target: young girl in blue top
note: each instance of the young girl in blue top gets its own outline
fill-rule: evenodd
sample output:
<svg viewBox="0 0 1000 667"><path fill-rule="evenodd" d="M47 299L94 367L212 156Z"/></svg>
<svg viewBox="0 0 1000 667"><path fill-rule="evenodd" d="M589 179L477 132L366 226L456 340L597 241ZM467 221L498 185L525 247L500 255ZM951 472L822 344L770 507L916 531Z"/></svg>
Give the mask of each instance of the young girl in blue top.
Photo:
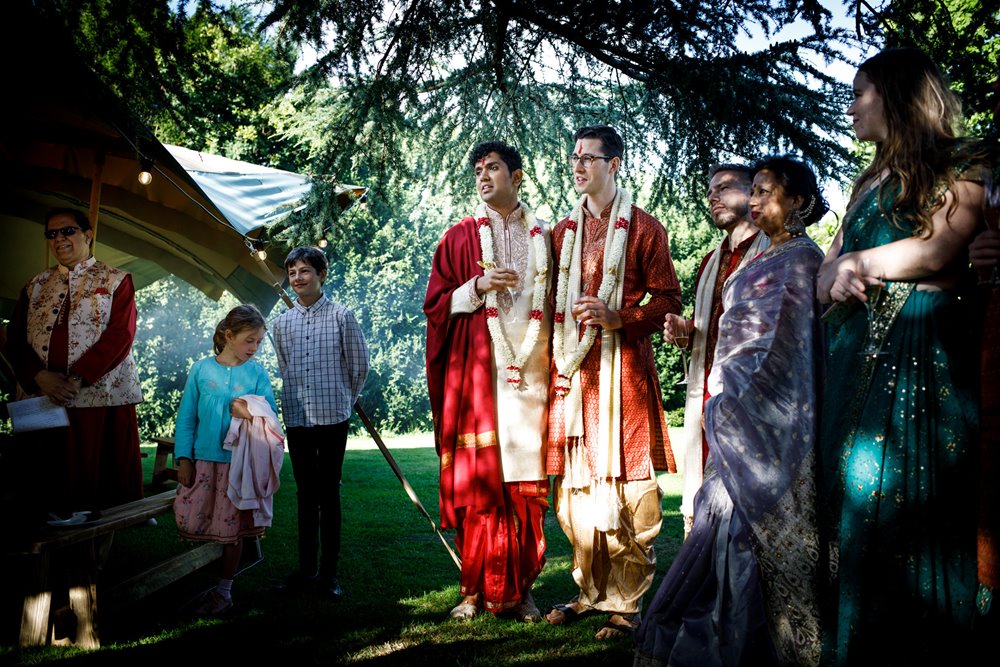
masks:
<svg viewBox="0 0 1000 667"><path fill-rule="evenodd" d="M223 543L222 570L218 586L208 593L196 613L216 616L232 608L231 587L241 556L243 537L263 534L263 527L255 527L252 510L238 510L226 495L232 453L223 449L223 441L228 431L232 417L251 419L246 403L238 397L248 394L263 396L277 414L270 378L262 366L252 359L264 337L266 325L261 314L253 305L240 305L231 310L216 328L213 340L216 354L197 361L192 368L187 381L176 422L175 455L178 461L178 494L174 504L176 522L181 538L189 540Z"/></svg>

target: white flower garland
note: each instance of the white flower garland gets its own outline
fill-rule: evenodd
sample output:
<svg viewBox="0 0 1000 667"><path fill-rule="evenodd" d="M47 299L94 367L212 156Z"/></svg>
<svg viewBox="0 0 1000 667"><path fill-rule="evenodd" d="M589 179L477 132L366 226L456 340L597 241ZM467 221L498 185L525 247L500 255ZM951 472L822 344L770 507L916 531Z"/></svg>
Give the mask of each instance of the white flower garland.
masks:
<svg viewBox="0 0 1000 667"><path fill-rule="evenodd" d="M559 261L554 319L553 352L558 374L555 389L557 396L566 396L569 392L573 377L595 341L599 327L595 325L587 326L582 340L569 358L565 357L564 346L565 313L570 267L574 254L578 228L583 224L582 204L585 198L581 198L572 211L566 226ZM597 297L607 304L616 287L618 267L626 245L632 202L628 192L619 187L610 215L610 220L614 226L614 234L611 244L610 255L604 258L604 273Z"/></svg>
<svg viewBox="0 0 1000 667"><path fill-rule="evenodd" d="M529 322L525 335L516 357L503 329L499 314L496 291L492 290L485 293L485 310L488 328L495 347L501 358L497 366L505 369L507 373L507 382L517 387L522 382L521 370L535 346L538 339L544 315L544 304L546 296L546 281L549 261L548 250L542 228L528 208L522 204L524 219L534 246L534 269L535 273ZM497 268L494 254L493 235L484 204L479 205L476 221L478 227L482 256L481 267L487 271Z"/></svg>

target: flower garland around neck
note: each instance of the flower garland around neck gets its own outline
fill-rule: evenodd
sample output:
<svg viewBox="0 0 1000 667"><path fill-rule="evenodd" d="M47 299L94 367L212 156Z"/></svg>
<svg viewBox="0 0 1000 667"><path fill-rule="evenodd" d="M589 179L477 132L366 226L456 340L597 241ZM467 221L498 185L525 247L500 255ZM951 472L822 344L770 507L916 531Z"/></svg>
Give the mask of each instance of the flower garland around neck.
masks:
<svg viewBox="0 0 1000 667"><path fill-rule="evenodd" d="M556 396L564 397L569 393L573 377L596 339L599 327L595 325L587 326L583 338L569 357L565 355L564 344L565 312L567 303L569 275L579 228L583 224L584 216L582 208L585 197L576 204L568 220L559 259L554 319L553 354L558 372L555 389ZM626 190L619 188L609 217L615 226L609 256L604 257L604 275L596 296L607 304L617 286L617 272L626 244L632 204L631 197Z"/></svg>
<svg viewBox="0 0 1000 667"><path fill-rule="evenodd" d="M492 290L485 293L485 310L488 328L495 348L501 358L498 364L507 371L507 382L516 388L522 383L521 370L535 346L539 336L544 315L544 303L546 296L546 281L548 269L548 248L542 228L528 208L522 204L524 219L534 246L534 281L528 327L516 357L500 321L496 290ZM482 256L481 267L487 271L497 268L494 252L493 235L484 204L480 204L476 216Z"/></svg>

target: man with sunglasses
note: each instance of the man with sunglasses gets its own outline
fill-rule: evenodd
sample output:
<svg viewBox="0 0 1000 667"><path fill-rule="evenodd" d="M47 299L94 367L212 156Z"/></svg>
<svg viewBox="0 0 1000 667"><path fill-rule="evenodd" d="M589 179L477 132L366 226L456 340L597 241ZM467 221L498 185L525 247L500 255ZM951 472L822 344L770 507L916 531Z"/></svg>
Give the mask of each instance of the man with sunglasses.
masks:
<svg viewBox="0 0 1000 667"><path fill-rule="evenodd" d="M45 509L59 511L94 510L142 498L142 475L135 404L143 401L137 371L131 353L137 318L131 275L96 260L92 255L93 233L88 218L77 209L59 208L47 213L44 237L58 264L33 277L22 291L9 328L7 351L20 385L27 393L48 396L53 403L66 407L70 426L32 433L33 446L44 453L46 489Z"/></svg>
<svg viewBox="0 0 1000 667"><path fill-rule="evenodd" d="M577 130L569 163L579 200L571 214L552 229L553 257L557 262L553 346L554 368L551 384L547 473L557 476L554 486L556 516L573 547L573 575L580 592L571 602L553 607L545 619L560 626L594 611L608 614L607 621L595 636L600 639L630 634L638 624L641 598L651 585L655 569L653 544L661 526L660 493L653 470L676 470L667 432L649 335L661 329L666 313L680 313L680 291L663 225L633 204L630 194L615 183L625 153L622 139L611 126L591 126Z"/></svg>

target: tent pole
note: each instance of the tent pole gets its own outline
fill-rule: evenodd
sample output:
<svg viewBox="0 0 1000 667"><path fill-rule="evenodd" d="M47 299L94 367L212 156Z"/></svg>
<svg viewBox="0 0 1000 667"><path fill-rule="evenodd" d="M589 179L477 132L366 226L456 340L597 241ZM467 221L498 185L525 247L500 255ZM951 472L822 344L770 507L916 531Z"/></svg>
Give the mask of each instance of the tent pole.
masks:
<svg viewBox="0 0 1000 667"><path fill-rule="evenodd" d="M390 467L397 477L411 501L428 521L443 545L460 571L462 570L461 559L448 542L435 522L423 505L405 476L362 407L357 401L353 407L369 434L380 450Z"/></svg>
<svg viewBox="0 0 1000 667"><path fill-rule="evenodd" d="M104 151L98 151L95 156L92 179L88 217L92 232L93 238L92 253L96 246L97 231L99 210L100 204L102 179L105 156Z"/></svg>

